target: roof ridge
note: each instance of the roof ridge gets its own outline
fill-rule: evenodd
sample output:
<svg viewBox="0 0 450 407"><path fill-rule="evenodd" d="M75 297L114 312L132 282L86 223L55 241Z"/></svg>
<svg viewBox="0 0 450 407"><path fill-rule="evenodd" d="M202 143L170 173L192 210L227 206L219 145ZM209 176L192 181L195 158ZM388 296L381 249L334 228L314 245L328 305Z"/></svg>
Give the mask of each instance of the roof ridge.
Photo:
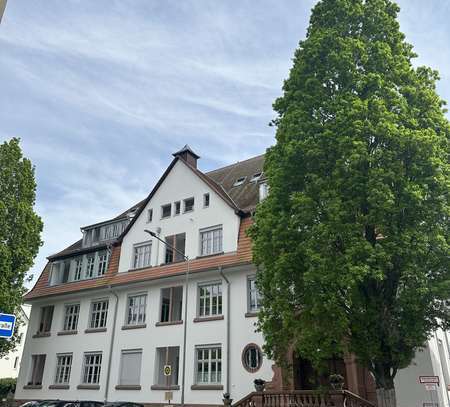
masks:
<svg viewBox="0 0 450 407"><path fill-rule="evenodd" d="M243 163L265 156L265 153L263 153L256 156L240 161L235 162L235 163L224 166L210 171L203 173L206 175L207 175L214 172L223 170L227 168L235 166L235 165Z"/></svg>

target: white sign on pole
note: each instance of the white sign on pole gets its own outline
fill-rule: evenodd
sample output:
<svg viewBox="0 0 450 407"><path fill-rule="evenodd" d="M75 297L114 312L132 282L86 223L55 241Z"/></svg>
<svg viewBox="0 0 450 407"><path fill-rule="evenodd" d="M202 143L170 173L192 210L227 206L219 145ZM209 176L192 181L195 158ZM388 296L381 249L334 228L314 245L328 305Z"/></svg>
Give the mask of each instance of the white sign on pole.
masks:
<svg viewBox="0 0 450 407"><path fill-rule="evenodd" d="M428 392L429 391L437 390L437 388L436 384L432 383L425 383L424 386L425 384L425 388Z"/></svg>
<svg viewBox="0 0 450 407"><path fill-rule="evenodd" d="M419 376L419 382L423 384L430 383L439 385L439 377L437 376Z"/></svg>

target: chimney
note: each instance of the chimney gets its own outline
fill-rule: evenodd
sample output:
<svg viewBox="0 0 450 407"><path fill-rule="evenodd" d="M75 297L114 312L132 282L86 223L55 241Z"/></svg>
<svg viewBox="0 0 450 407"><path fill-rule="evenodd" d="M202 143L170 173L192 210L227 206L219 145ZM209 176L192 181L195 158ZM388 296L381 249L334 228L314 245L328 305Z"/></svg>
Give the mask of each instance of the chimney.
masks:
<svg viewBox="0 0 450 407"><path fill-rule="evenodd" d="M197 161L200 157L186 144L182 149L174 153L173 154L174 157L178 157L182 159L187 163L192 166L192 167L197 168Z"/></svg>

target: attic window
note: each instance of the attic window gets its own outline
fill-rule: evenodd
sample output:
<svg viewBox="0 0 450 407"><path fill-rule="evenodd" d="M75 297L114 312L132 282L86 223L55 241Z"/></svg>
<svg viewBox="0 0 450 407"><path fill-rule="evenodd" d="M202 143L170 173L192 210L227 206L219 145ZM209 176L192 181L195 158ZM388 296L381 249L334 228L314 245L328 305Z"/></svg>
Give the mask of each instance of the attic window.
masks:
<svg viewBox="0 0 450 407"><path fill-rule="evenodd" d="M246 176L242 177L241 177L236 180L233 186L238 186L242 185L245 181L246 180Z"/></svg>
<svg viewBox="0 0 450 407"><path fill-rule="evenodd" d="M262 172L258 172L260 173L255 173L252 177L250 181L250 182L254 182L258 181L261 177L262 176Z"/></svg>
<svg viewBox="0 0 450 407"><path fill-rule="evenodd" d="M171 204L166 204L161 207L161 218L166 218L171 216Z"/></svg>

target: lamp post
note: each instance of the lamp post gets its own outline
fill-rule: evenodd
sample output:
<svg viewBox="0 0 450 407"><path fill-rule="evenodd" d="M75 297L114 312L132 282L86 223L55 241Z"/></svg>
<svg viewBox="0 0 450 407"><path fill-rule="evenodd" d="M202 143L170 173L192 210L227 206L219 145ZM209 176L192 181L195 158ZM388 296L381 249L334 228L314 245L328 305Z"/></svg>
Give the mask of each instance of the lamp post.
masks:
<svg viewBox="0 0 450 407"><path fill-rule="evenodd" d="M183 350L182 373L181 401L181 407L185 407L184 397L185 399L185 381L186 359L186 353L187 331L187 315L188 293L188 285L190 266L190 262L189 257L179 250L159 237L155 232L145 229L144 231L168 247L182 256L186 262L185 287L184 315L184 322L183 345Z"/></svg>

